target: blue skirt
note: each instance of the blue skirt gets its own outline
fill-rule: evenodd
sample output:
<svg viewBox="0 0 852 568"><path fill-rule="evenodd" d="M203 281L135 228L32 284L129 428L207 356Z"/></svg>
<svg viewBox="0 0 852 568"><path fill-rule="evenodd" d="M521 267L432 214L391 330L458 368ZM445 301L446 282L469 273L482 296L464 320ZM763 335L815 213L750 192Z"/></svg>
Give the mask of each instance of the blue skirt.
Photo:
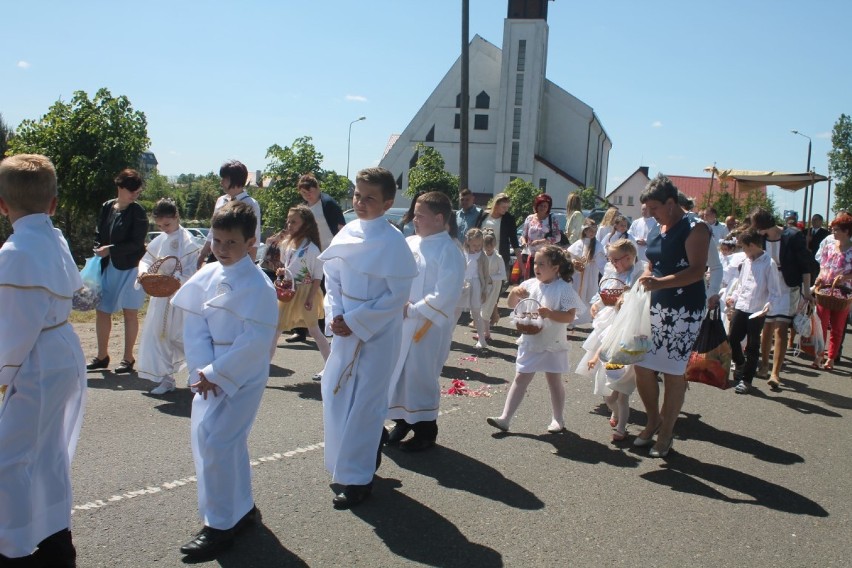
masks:
<svg viewBox="0 0 852 568"><path fill-rule="evenodd" d="M144 305L145 295L143 289L134 287L139 269L135 267L127 270L116 269L110 261L102 275L102 297L96 310L107 313L114 313L123 309L139 309Z"/></svg>

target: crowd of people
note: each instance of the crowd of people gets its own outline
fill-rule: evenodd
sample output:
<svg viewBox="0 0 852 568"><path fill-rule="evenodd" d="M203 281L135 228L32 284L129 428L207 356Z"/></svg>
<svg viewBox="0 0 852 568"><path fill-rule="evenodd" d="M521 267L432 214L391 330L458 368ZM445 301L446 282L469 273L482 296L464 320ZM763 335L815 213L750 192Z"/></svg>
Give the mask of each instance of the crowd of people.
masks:
<svg viewBox="0 0 852 568"><path fill-rule="evenodd" d="M818 215L808 230L776 226L772 212L756 208L742 224L731 218L722 225L711 207L695 215L691 201L661 174L641 193L642 216L632 222L612 207L598 224L582 215L579 194L569 195L564 228L552 213L553 197L542 192L519 227L506 194L497 194L486 209L476 206L470 190L461 190L457 211L443 192L418 194L397 228L384 219L397 194L394 175L380 167L357 172L352 203L357 219L347 224L338 205L309 173L297 181L304 203L289 209L285 228L269 237L263 258L255 262L261 227L260 206L246 193L247 167L233 160L220 168L223 193L215 208L207 241L201 247L182 226L176 203L162 198L150 213L161 233L146 246L147 214L137 201L144 182L136 170L124 170L115 177L117 196L101 207L93 253L101 259L102 293L96 314L97 352L86 366L78 337L68 322L74 294L84 286L63 236L49 221L58 199L53 165L42 155L18 155L0 162L0 212L11 220L15 232L0 251L0 299L9 309L0 324L0 384L7 387L0 414L0 439L14 441L0 448L0 566L74 566L75 553L70 530L71 490L69 470L83 414L87 370L108 369L112 313L124 315L124 354L114 373L135 373L156 383L150 394L161 395L176 389L178 374L188 371L187 386L192 389L191 437L202 529L179 550L190 557L214 556L261 516L252 496L248 439L268 378L270 360L283 331L293 332L285 341L313 339L324 363L319 374L323 403L325 466L342 489L331 499L335 509L349 509L368 499L385 444L413 453L430 449L437 442L441 374L461 312L470 312L473 346L487 357L492 325L500 319L498 300L504 291L520 331L514 376L501 415L485 418L490 426L506 432L536 372L544 373L551 399L550 434L564 432L565 373L589 376L592 390L609 407L612 442L626 441L630 395L637 390L648 419L631 443L659 459L672 451L675 424L685 399L687 365L708 308L726 312L737 393L749 393L754 377L766 376L770 387L778 389L792 320L813 304L812 277L816 289L852 282L852 216L842 212L825 231ZM650 330L641 360L613 365L605 350L628 291L646 295ZM838 358L849 304L816 307L828 349L815 353L814 365L830 370ZM165 271L181 285L173 295L150 297L136 360L133 354L147 279ZM588 325L583 358L575 365L569 359L569 337L574 326ZM31 499L32 487L50 488L40 499Z"/></svg>

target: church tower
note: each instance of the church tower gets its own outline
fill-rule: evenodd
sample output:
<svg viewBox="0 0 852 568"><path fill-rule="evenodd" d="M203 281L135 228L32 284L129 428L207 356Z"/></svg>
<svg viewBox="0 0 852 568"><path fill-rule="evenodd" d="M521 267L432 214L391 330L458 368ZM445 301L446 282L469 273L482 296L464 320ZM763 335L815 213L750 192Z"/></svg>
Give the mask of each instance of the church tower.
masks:
<svg viewBox="0 0 852 568"><path fill-rule="evenodd" d="M515 176L533 182L535 155L539 153L539 123L545 86L548 37L547 10L549 0L508 0L508 9L504 29L497 124L503 125L497 134L495 176L494 188L504 188Z"/></svg>

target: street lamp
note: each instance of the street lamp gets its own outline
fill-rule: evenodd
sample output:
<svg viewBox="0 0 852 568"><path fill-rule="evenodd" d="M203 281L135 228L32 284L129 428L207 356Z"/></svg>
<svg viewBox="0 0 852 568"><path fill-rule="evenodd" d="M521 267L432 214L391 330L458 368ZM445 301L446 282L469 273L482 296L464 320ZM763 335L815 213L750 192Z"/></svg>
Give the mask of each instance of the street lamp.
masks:
<svg viewBox="0 0 852 568"><path fill-rule="evenodd" d="M350 122L348 131L347 154L347 160L346 175L348 181L349 179L350 154L351 144L351 133L352 125L357 122L365 120L367 116L362 116Z"/></svg>
<svg viewBox="0 0 852 568"><path fill-rule="evenodd" d="M810 137L796 130L791 130L791 133L802 136L808 139L809 142L808 147L807 162L806 171L810 172L811 155L812 145L812 141ZM806 185L803 206L803 220L807 226L809 226L809 222L807 214L808 194L809 189ZM810 190L812 193L813 189L813 185L811 185Z"/></svg>

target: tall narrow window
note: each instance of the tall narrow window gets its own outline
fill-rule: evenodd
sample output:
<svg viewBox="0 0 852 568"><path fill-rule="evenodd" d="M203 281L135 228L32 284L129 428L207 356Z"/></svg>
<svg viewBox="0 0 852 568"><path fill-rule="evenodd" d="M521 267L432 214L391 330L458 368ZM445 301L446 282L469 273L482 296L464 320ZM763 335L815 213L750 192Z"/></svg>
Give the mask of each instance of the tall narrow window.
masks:
<svg viewBox="0 0 852 568"><path fill-rule="evenodd" d="M523 102L524 75L522 73L518 73L516 76L515 101L515 106L522 106Z"/></svg>
<svg viewBox="0 0 852 568"><path fill-rule="evenodd" d="M460 108L461 106L461 93L458 93L456 99L456 108Z"/></svg>
<svg viewBox="0 0 852 568"><path fill-rule="evenodd" d="M634 204L634 196L628 196L628 201L627 205L629 206L633 206Z"/></svg>
<svg viewBox="0 0 852 568"><path fill-rule="evenodd" d="M476 114L474 117L474 130L488 130L488 121L489 117L485 114Z"/></svg>
<svg viewBox="0 0 852 568"><path fill-rule="evenodd" d="M540 178L539 181L539 187L542 191L542 192L546 193L547 187L547 179L545 178Z"/></svg>
<svg viewBox="0 0 852 568"><path fill-rule="evenodd" d="M518 50L517 71L521 72L525 71L525 66L526 44L526 40L519 40L518 45Z"/></svg>
<svg viewBox="0 0 852 568"><path fill-rule="evenodd" d="M475 108L480 109L486 109L490 108L490 97L485 91L481 91L476 97L475 102Z"/></svg>
<svg viewBox="0 0 852 568"><path fill-rule="evenodd" d="M431 128L428 132L425 137L425 141L428 142L432 142L434 141L435 129L435 125L433 124Z"/></svg>
<svg viewBox="0 0 852 568"><path fill-rule="evenodd" d="M403 177L403 175L401 174L397 177L396 182L397 189L402 189Z"/></svg>
<svg viewBox="0 0 852 568"><path fill-rule="evenodd" d="M417 163L417 161L419 157L419 151L415 150L415 151L409 163L409 169L411 169L415 167Z"/></svg>
<svg viewBox="0 0 852 568"><path fill-rule="evenodd" d="M460 129L460 114L458 113L455 114L454 123L454 129Z"/></svg>
<svg viewBox="0 0 852 568"><path fill-rule="evenodd" d="M513 142L512 145L511 159L510 170L511 173L518 173L519 153L519 142Z"/></svg>
<svg viewBox="0 0 852 568"><path fill-rule="evenodd" d="M518 107L514 108L513 131L513 139L516 140L520 139L521 128L522 122L522 109Z"/></svg>

